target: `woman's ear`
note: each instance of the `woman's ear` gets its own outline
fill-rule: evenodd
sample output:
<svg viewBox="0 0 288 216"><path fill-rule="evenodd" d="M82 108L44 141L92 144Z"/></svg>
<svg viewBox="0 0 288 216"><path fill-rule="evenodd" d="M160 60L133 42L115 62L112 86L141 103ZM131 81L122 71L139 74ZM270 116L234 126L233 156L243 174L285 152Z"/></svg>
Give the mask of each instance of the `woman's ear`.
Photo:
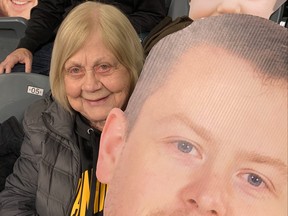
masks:
<svg viewBox="0 0 288 216"><path fill-rule="evenodd" d="M121 154L125 141L126 129L127 121L124 113L121 109L115 108L110 111L110 112L107 118L101 135L99 152L96 173L97 179L101 182L106 184L110 182L114 174L114 171Z"/></svg>

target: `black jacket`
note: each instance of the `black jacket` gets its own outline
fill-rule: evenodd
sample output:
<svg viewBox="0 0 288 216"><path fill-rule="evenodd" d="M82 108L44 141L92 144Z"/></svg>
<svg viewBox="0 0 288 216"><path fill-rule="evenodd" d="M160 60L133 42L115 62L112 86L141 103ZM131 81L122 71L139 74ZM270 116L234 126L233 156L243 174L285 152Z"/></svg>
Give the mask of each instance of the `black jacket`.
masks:
<svg viewBox="0 0 288 216"><path fill-rule="evenodd" d="M24 140L21 147L21 154L14 164L13 173L7 177L4 191L0 191L0 216L6 216L15 215L22 216L35 215L48 216L68 216L74 203L81 170L81 157L77 139L81 133L75 133L75 113L71 114L54 101L50 95L32 104L25 112L23 123L23 128L25 133Z"/></svg>
<svg viewBox="0 0 288 216"><path fill-rule="evenodd" d="M26 32L25 37L21 39L18 48L26 48L34 53L36 49L48 42L54 39L55 33L62 21L66 12L73 7L78 4L84 1L82 0L42 0L38 1L38 5L32 9L31 13L31 17L28 22L28 26ZM164 18L166 14L165 7L165 0L100 0L98 1L109 4L113 4L125 13L137 32L138 33L149 32L155 26Z"/></svg>
<svg viewBox="0 0 288 216"><path fill-rule="evenodd" d="M24 134L22 127L18 121L14 116L13 116L8 119L0 124L0 192L4 189L5 181L7 176L11 173L12 173L14 164L16 160L20 155L20 148L23 140Z"/></svg>

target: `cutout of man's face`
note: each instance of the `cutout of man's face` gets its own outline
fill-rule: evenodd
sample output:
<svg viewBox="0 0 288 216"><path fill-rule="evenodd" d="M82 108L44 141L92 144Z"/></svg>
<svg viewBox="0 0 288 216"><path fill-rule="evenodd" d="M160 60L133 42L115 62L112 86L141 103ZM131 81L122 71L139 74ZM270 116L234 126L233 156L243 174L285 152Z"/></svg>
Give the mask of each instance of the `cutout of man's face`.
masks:
<svg viewBox="0 0 288 216"><path fill-rule="evenodd" d="M208 0L190 0L190 9L189 16L194 20L206 17L229 13L230 14L248 14L257 16L262 17L268 19L275 10L275 9L285 2L285 0L252 0L254 1L248 0L212 0L214 1Z"/></svg>
<svg viewBox="0 0 288 216"><path fill-rule="evenodd" d="M142 108L132 131L125 137L127 120L120 110L113 110L107 120L102 136L101 146L97 171L98 178L108 184L108 190L105 207L105 216L205 216L209 215L226 216L245 216L249 215L258 216L268 215L287 216L287 83L279 81L265 83L262 78L248 62L233 55L220 48L207 45L188 50L173 67L173 71L161 88L148 97Z"/></svg>

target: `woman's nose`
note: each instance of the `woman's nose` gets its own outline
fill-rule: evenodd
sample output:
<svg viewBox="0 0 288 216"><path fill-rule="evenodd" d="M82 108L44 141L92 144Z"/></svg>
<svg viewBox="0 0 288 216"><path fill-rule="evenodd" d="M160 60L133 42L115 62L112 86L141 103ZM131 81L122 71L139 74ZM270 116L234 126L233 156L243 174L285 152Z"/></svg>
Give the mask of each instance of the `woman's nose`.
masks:
<svg viewBox="0 0 288 216"><path fill-rule="evenodd" d="M217 13L220 14L240 14L241 12L241 6L240 1L242 0L223 0L217 7Z"/></svg>
<svg viewBox="0 0 288 216"><path fill-rule="evenodd" d="M93 92L94 91L101 89L102 85L100 77L98 77L98 75L92 71L86 71L83 82L82 86L82 90L87 91Z"/></svg>

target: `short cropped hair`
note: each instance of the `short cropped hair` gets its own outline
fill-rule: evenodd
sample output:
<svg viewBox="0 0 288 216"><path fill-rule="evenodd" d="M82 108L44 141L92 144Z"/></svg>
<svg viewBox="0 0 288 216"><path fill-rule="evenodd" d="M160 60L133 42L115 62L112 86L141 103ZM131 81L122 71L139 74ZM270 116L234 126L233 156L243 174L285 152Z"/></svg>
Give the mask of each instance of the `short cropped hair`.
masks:
<svg viewBox="0 0 288 216"><path fill-rule="evenodd" d="M287 29L269 20L251 15L231 14L219 15L221 16L210 17L195 21L190 25L184 29L170 35L159 41L151 51L146 59L142 72L134 91L128 103L127 109L125 111L128 121L128 134L133 126L146 99L159 89L165 82L173 72L179 58L189 50L202 45L208 45L221 48L238 57L247 61L264 80L283 80L287 85L288 63L288 33ZM191 60L191 62L197 61L197 58ZM209 58L206 63L209 64Z"/></svg>
<svg viewBox="0 0 288 216"><path fill-rule="evenodd" d="M56 101L69 111L72 111L67 98L64 83L65 71L64 66L67 60L81 48L91 34L97 28L102 36L105 46L114 54L117 59L130 73L130 95L134 88L142 68L144 60L143 53L143 49L139 38L134 28L128 19L120 10L113 6L97 2L85 2L75 7L67 16L62 23L57 33L55 40L52 54L50 76L51 92Z"/></svg>
<svg viewBox="0 0 288 216"><path fill-rule="evenodd" d="M285 4L286 0L276 0L273 10L276 11L281 5Z"/></svg>

